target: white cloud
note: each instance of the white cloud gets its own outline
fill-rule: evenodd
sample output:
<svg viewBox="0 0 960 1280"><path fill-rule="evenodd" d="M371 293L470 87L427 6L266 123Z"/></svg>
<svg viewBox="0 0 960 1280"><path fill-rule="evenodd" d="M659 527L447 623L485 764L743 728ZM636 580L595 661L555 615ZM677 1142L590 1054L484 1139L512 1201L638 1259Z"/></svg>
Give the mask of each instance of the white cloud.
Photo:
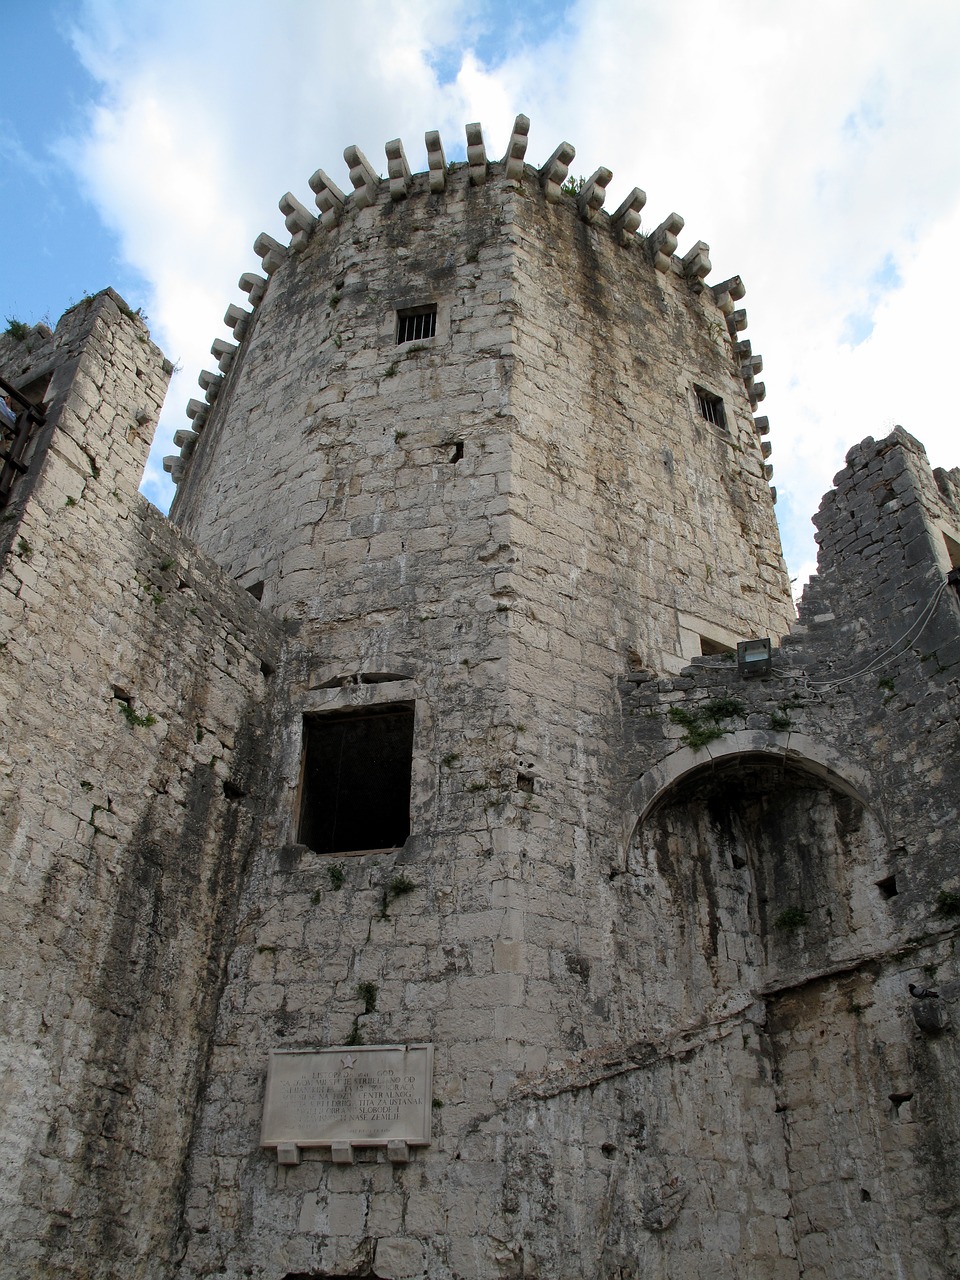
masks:
<svg viewBox="0 0 960 1280"><path fill-rule="evenodd" d="M178 0L143 8L112 0L90 0L78 28L77 45L103 92L72 153L84 186L120 237L125 257L152 282L151 319L157 339L186 368L162 421L169 440L209 350L241 272L256 266L250 245L260 229L283 235L276 200L288 188L309 204L307 177L319 164L347 183L340 156L346 143L358 143L383 171L383 142L400 134L412 164L423 167L423 130L440 127L449 153L462 140L464 122L481 119L492 155L500 154L518 110L532 116L530 160L541 163L562 138L577 145L576 173L604 164L614 170L610 205L636 184L648 191L649 226L676 207L688 220L680 250L701 237L711 243L715 280L738 272L746 280L753 346L764 353L783 533L794 570L811 559L809 518L851 443L901 422L927 443L935 461L956 461L951 389L941 376L957 337L944 269L960 225L960 152L953 144L960 125L960 9L950 0L852 0L787 7L762 0L649 0L629 6L609 0L581 0L553 22L550 36L537 42L503 4L485 9L445 0L411 0L402 7L362 0L347 7L279 0L267 11L257 0L235 0L228 9ZM469 47L490 49L494 21L506 32L497 58L487 65ZM459 73L442 81L436 69L460 53Z"/></svg>

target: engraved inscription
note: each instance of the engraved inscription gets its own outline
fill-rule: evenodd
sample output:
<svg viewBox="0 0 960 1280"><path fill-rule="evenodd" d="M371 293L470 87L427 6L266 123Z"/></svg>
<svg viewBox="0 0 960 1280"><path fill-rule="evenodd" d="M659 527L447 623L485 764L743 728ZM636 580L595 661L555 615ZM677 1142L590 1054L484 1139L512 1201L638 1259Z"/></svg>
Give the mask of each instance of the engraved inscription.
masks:
<svg viewBox="0 0 960 1280"><path fill-rule="evenodd" d="M300 1146L320 1145L345 1140L356 1145L378 1145L397 1140L418 1144L429 1142L430 1108L432 1085L432 1045L419 1045L400 1048L378 1046L302 1051L276 1051L271 1054L261 1145L293 1142Z"/></svg>

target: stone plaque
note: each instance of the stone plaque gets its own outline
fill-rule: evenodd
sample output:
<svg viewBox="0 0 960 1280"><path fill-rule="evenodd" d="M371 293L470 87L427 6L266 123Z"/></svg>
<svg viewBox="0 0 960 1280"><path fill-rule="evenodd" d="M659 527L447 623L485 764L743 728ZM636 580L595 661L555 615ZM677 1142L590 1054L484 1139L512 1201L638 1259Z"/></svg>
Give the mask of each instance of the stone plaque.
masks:
<svg viewBox="0 0 960 1280"><path fill-rule="evenodd" d="M407 1046L373 1046L337 1047L315 1050L275 1050L270 1053L261 1137L261 1146L276 1146L283 1163L295 1162L284 1153L293 1148L330 1146L334 1153L345 1146L392 1146L396 1152L405 1145L428 1145L431 1139L433 1044L419 1044Z"/></svg>

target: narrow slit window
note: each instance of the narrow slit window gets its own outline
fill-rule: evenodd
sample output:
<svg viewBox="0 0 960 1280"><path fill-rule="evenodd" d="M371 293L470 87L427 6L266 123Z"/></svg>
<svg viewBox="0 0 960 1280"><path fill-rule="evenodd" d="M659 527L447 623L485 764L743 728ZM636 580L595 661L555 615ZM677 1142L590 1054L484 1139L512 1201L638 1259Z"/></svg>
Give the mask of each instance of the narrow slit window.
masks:
<svg viewBox="0 0 960 1280"><path fill-rule="evenodd" d="M319 853L344 853L392 849L403 845L410 832L410 796L414 719L414 707L408 704L394 704L355 711L304 717L304 756L299 841Z"/></svg>
<svg viewBox="0 0 960 1280"><path fill-rule="evenodd" d="M722 399L703 388L695 386L694 390L700 415L706 421L722 429L726 427L724 408Z"/></svg>
<svg viewBox="0 0 960 1280"><path fill-rule="evenodd" d="M434 338L436 331L437 308L436 304L398 311L397 344Z"/></svg>

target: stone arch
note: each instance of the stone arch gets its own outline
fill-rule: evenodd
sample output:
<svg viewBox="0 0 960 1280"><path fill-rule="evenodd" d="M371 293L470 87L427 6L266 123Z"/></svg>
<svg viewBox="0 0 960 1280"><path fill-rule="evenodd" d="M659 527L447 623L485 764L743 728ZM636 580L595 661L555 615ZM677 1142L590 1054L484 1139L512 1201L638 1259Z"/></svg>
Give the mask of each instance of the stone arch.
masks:
<svg viewBox="0 0 960 1280"><path fill-rule="evenodd" d="M736 758L754 755L781 760L821 779L835 790L853 797L872 809L873 786L866 771L830 746L805 734L757 730L729 733L700 749L680 748L641 776L631 789L626 834L628 841L637 827L665 800L678 783L695 771L713 769Z"/></svg>
<svg viewBox="0 0 960 1280"><path fill-rule="evenodd" d="M748 731L730 734L698 752L683 747L638 780L632 791L635 818L626 845L625 868L636 891L637 909L648 912L665 943L655 963L671 967L672 1002L692 1012L706 992L719 1001L732 987L762 988L857 954L884 930L884 902L878 886L888 871L888 840L871 801L873 789L865 771L828 746L801 734Z"/></svg>

